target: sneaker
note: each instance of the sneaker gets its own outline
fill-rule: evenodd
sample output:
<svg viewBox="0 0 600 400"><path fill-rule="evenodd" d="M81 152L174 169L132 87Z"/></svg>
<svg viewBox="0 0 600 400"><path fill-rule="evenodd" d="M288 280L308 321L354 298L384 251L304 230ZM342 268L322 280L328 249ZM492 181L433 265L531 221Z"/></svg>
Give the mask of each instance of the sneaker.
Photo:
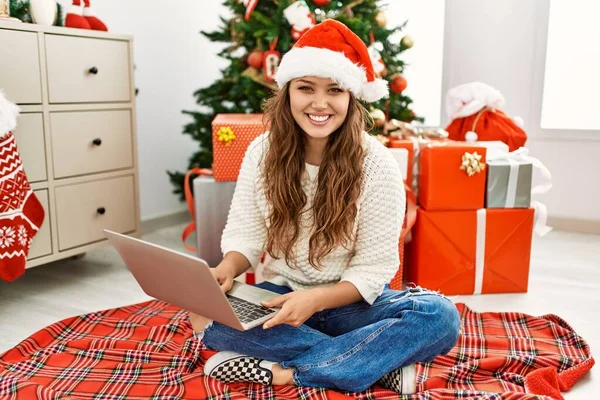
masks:
<svg viewBox="0 0 600 400"><path fill-rule="evenodd" d="M268 361L252 357L229 351L224 351L216 354L207 360L204 367L204 374L224 383L247 382L258 383L271 386L273 378L272 369L273 363Z"/></svg>
<svg viewBox="0 0 600 400"><path fill-rule="evenodd" d="M416 369L414 364L412 364L407 366L393 370L382 377L378 382L381 386L394 391L400 394L414 394L416 391Z"/></svg>

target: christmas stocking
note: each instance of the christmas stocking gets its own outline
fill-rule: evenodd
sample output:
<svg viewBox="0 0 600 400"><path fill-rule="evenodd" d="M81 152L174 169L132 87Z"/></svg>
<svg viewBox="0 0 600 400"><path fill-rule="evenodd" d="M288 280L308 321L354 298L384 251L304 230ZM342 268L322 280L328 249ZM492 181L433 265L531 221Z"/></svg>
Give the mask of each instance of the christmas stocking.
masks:
<svg viewBox="0 0 600 400"><path fill-rule="evenodd" d="M83 15L83 11L81 7L81 0L73 0L72 5L67 14L65 18L65 26L68 27L82 29L92 29L87 19Z"/></svg>
<svg viewBox="0 0 600 400"><path fill-rule="evenodd" d="M104 31L108 31L107 26L99 19L95 16L95 12L93 8L91 8L90 4L90 0L84 0L84 8L83 15L87 20L92 30Z"/></svg>
<svg viewBox="0 0 600 400"><path fill-rule="evenodd" d="M7 100L0 90L0 279L7 281L12 281L24 273L27 255L33 238L38 231L43 221L45 212L41 204L33 192L27 180L14 137L11 131L15 128L19 109Z"/></svg>

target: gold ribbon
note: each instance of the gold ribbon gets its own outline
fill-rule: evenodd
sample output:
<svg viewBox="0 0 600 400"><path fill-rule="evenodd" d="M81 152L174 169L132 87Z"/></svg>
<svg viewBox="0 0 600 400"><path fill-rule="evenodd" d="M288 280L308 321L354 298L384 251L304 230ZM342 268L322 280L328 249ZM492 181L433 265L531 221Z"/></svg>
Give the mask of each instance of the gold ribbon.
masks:
<svg viewBox="0 0 600 400"><path fill-rule="evenodd" d="M485 168L485 162L482 161L482 156L476 152L471 153L465 152L462 157L462 161L460 169L466 172L469 177L471 177L478 173L482 172Z"/></svg>
<svg viewBox="0 0 600 400"><path fill-rule="evenodd" d="M236 138L236 136L234 132L231 128L227 126L228 127L222 127L218 130L216 134L218 141L224 143L225 146L230 146L232 143Z"/></svg>

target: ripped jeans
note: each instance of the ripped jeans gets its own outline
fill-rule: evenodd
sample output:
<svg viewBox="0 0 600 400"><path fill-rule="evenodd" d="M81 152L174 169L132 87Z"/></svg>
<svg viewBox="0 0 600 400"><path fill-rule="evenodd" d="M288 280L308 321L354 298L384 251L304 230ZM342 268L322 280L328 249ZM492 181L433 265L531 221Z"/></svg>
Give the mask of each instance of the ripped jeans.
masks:
<svg viewBox="0 0 600 400"><path fill-rule="evenodd" d="M386 288L371 306L364 301L335 309L329 309L315 314L298 328L282 324L266 330L260 326L247 331L239 331L216 322L206 328L202 340L208 348L221 351L232 351L278 363L284 368L293 368L293 376L296 386L307 386L359 392L367 389L384 375L394 369L422 361L430 361L439 355L448 353L455 344L459 333L460 323L459 315L452 301L436 293L416 287L403 291L396 291ZM292 289L264 282L256 286L282 294L289 293Z"/></svg>

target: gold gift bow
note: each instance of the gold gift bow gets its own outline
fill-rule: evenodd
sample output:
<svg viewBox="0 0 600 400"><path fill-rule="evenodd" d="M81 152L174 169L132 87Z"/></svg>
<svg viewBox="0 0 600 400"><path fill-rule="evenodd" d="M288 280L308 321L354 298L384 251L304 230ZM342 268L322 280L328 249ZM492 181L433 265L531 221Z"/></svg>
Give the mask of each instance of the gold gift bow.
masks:
<svg viewBox="0 0 600 400"><path fill-rule="evenodd" d="M477 173L484 171L485 167L485 162L481 161L482 156L476 152L471 153L465 152L462 157L460 169L466 172L469 177L473 176Z"/></svg>
<svg viewBox="0 0 600 400"><path fill-rule="evenodd" d="M221 127L216 134L218 141L223 142L226 146L230 146L232 143L236 138L236 136L234 132L231 128L227 126L228 127Z"/></svg>

